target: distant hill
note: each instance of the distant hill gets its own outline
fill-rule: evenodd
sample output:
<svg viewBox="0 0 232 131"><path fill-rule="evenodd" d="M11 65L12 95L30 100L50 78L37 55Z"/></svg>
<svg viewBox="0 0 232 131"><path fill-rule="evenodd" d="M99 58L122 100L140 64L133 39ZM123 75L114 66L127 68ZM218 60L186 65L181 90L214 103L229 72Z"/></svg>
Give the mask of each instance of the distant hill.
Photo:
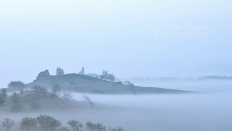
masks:
<svg viewBox="0 0 232 131"><path fill-rule="evenodd" d="M203 76L205 77L201 77L196 80L231 80L232 82L232 76Z"/></svg>
<svg viewBox="0 0 232 131"><path fill-rule="evenodd" d="M218 62L214 62L206 64L201 65L186 69L181 71L184 74L186 74L194 76L212 76L216 74L216 75L221 76L230 76L232 73L232 61L216 61Z"/></svg>
<svg viewBox="0 0 232 131"><path fill-rule="evenodd" d="M122 82L113 82L107 81L92 77L84 75L76 74L68 74L64 75L56 75L54 76L52 75L40 77L37 77L37 79L30 83L26 84L27 87L31 87L37 85L41 85L39 86L49 88L51 89L54 84L56 84L60 85L62 90L83 93L105 94L134 94L132 93L141 94L155 94L176 93L187 93L188 91L175 90L171 89L167 89L152 87L130 86L132 85L123 85Z"/></svg>

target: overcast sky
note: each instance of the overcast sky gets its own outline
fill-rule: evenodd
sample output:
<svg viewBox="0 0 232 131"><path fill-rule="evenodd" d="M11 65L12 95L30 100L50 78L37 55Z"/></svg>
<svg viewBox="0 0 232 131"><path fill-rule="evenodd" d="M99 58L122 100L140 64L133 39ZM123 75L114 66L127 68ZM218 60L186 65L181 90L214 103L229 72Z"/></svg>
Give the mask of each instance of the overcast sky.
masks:
<svg viewBox="0 0 232 131"><path fill-rule="evenodd" d="M231 11L232 1L228 0L215 1L209 0L175 0L94 0L96 1L88 0L0 0L0 86L2 87L11 81L20 80L26 83L34 80L39 72L48 69L52 75L57 67L62 67L66 73L78 73L83 65L88 73L100 73L104 69L113 73L120 78L133 77L152 77L175 76L185 76L192 77L203 75L232 75L232 16Z"/></svg>

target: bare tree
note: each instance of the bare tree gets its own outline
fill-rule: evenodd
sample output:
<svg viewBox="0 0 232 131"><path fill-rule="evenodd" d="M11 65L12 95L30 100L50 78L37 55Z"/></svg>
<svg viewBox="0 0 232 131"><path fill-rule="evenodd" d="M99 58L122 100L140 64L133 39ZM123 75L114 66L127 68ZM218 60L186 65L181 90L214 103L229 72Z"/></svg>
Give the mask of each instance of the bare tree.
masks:
<svg viewBox="0 0 232 131"><path fill-rule="evenodd" d="M70 93L72 92L63 92L62 95L63 93L63 98L66 100L70 99L74 96Z"/></svg>
<svg viewBox="0 0 232 131"><path fill-rule="evenodd" d="M95 131L97 129L97 125L91 122L87 122L85 125L86 129L89 131Z"/></svg>
<svg viewBox="0 0 232 131"><path fill-rule="evenodd" d="M5 118L1 125L2 127L6 128L6 131L10 131L8 130L14 126L14 121L9 119L10 118Z"/></svg>
<svg viewBox="0 0 232 131"><path fill-rule="evenodd" d="M80 121L73 120L71 120L67 122L68 125L69 123L69 125L73 130L74 131L82 131L80 130L83 126L84 125L79 122Z"/></svg>
<svg viewBox="0 0 232 131"><path fill-rule="evenodd" d="M93 109L94 105L90 98L91 97L84 95L86 96L83 96L84 99L88 101L88 102Z"/></svg>
<svg viewBox="0 0 232 131"><path fill-rule="evenodd" d="M62 68L58 67L56 70L56 74L59 75L64 75L64 70Z"/></svg>
<svg viewBox="0 0 232 131"><path fill-rule="evenodd" d="M134 84L129 81L125 81L124 84L125 85L127 85L131 87L134 95L137 94L137 90L136 92Z"/></svg>

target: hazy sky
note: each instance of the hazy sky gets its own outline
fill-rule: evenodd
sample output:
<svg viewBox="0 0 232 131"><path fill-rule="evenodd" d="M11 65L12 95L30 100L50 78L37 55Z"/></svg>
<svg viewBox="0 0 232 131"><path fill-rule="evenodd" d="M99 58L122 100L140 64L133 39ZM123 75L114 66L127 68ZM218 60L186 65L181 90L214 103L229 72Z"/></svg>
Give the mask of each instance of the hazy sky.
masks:
<svg viewBox="0 0 232 131"><path fill-rule="evenodd" d="M138 76L149 77L174 76L222 75L232 75L232 36L232 16L231 11L232 1L228 0L215 1L209 0L175 0L96 0L98 1L85 0L0 0L0 86L4 86L12 80L20 80L25 82L29 82L36 78L37 74L41 71L48 69L51 74L55 74L56 67L62 67L66 73L79 72L83 65L87 72L100 73L104 68L121 78Z"/></svg>

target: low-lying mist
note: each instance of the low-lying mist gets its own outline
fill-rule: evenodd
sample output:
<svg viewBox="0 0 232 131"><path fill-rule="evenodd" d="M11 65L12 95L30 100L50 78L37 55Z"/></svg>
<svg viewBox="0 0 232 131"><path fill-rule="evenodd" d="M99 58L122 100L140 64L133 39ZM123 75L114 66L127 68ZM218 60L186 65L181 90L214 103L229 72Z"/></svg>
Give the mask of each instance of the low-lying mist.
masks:
<svg viewBox="0 0 232 131"><path fill-rule="evenodd" d="M136 95L138 96L131 95L89 95L95 103L102 103L106 106L110 106L115 109L97 110L93 111L89 118L96 120L101 120L105 121L104 123L111 125L120 125L129 131L155 131L153 130L162 131L168 131L172 130L179 131L204 131L209 130L213 131L224 130L231 130L232 114L231 112L232 108L231 102L232 98L231 94L210 94L203 93L199 94L193 94L171 95ZM78 94L74 96L77 100L82 95ZM85 116L83 112L80 116L84 118ZM95 112L96 114L92 113Z"/></svg>
<svg viewBox="0 0 232 131"><path fill-rule="evenodd" d="M22 117L29 116L35 117L42 113L56 118L65 124L68 120L75 119L83 123L89 121L102 123L106 126L116 127L120 126L127 131L227 131L232 130L232 106L231 102L232 98L230 86L231 82L215 81L208 82L196 83L179 83L166 83L158 87L166 88L171 86L173 84L173 89L180 89L191 90L204 93L169 94L143 95L104 95L88 94L72 93L74 99L79 102L79 109L62 111L54 109L54 110L39 112L18 113L0 114L0 121L7 117L19 122ZM94 103L91 105L90 101ZM156 86L151 84L151 86Z"/></svg>
<svg viewBox="0 0 232 131"><path fill-rule="evenodd" d="M172 89L185 90L198 92L211 93L218 93L231 92L232 94L232 81L230 80L213 80L197 81L193 80L191 81L184 80L180 81L131 81L136 85L148 87L158 87Z"/></svg>

